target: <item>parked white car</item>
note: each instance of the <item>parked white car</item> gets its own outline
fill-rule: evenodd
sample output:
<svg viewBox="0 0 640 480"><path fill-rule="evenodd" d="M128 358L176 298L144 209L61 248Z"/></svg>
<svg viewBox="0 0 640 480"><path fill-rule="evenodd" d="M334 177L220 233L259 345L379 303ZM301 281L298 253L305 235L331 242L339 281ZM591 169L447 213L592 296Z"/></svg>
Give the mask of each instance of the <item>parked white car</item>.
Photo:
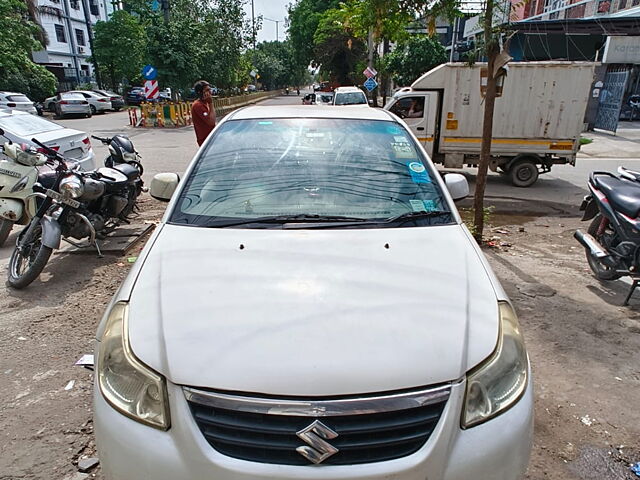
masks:
<svg viewBox="0 0 640 480"><path fill-rule="evenodd" d="M24 111L31 114L36 115L37 111L33 103L26 95L19 93L3 91L0 91L0 109L9 109L13 110Z"/></svg>
<svg viewBox="0 0 640 480"><path fill-rule="evenodd" d="M341 106L348 105L369 106L366 96L362 90L354 86L348 87L339 87L334 90L333 105Z"/></svg>
<svg viewBox="0 0 640 480"><path fill-rule="evenodd" d="M5 132L4 136L0 136L0 144L4 144L5 141L10 140L15 143L25 143L31 146L38 148L32 141L34 137L44 144L65 156L78 162L83 170L91 170L95 168L95 155L90 142L88 134L78 130L67 128L38 116L29 114L25 112L0 110L0 126Z"/></svg>
<svg viewBox="0 0 640 480"><path fill-rule="evenodd" d="M75 90L68 93L76 93L82 95L89 103L92 114L103 113L112 109L112 103L110 98L98 93L91 91Z"/></svg>
<svg viewBox="0 0 640 480"><path fill-rule="evenodd" d="M522 479L532 446L533 390L527 353L514 309L453 204L468 194L467 180L457 173L442 179L415 137L395 116L378 108L249 107L225 116L202 146L182 180L170 173L156 175L150 188L153 197L170 201L164 217L110 305L97 331L94 424L102 471L106 479L327 480L417 480Z"/></svg>

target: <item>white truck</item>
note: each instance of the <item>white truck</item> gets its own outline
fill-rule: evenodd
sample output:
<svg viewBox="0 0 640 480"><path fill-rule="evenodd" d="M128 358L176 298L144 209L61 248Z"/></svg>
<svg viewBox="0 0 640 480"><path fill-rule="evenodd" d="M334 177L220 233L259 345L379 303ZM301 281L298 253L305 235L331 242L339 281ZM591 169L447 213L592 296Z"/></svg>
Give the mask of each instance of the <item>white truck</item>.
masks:
<svg viewBox="0 0 640 480"><path fill-rule="evenodd" d="M508 65L508 72L495 103L490 169L508 176L513 184L520 187L527 187L535 183L539 174L549 172L554 164L575 164L576 154L580 146L580 135L584 128L584 119L596 62L513 62ZM444 168L460 168L465 165L474 166L478 165L483 125L484 99L481 94L482 72L486 64L449 63L441 65L426 73L409 87L398 90L384 108L401 117L414 133L434 162L444 164Z"/></svg>

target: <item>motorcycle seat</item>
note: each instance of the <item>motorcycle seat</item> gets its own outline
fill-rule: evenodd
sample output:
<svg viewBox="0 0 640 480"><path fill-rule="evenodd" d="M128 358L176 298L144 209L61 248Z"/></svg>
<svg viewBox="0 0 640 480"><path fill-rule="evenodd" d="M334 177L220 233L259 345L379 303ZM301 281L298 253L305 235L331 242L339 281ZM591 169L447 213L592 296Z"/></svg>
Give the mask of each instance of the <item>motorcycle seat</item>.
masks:
<svg viewBox="0 0 640 480"><path fill-rule="evenodd" d="M119 171L124 174L127 178L129 182L133 182L139 178L139 173L138 169L131 165L126 163L118 164L111 168Z"/></svg>
<svg viewBox="0 0 640 480"><path fill-rule="evenodd" d="M596 187L600 189L605 195L614 209L632 218L637 218L640 214L640 184L620 179L616 177L604 176L595 176Z"/></svg>

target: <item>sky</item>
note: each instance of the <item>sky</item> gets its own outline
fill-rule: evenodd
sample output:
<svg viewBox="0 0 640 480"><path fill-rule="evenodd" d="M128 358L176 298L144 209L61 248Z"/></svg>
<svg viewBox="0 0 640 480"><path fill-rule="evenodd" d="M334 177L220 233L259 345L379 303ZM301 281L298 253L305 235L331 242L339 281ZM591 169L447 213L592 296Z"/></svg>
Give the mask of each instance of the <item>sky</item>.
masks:
<svg viewBox="0 0 640 480"><path fill-rule="evenodd" d="M286 28L284 24L287 13L287 5L295 2L292 0L253 0L255 17L262 15L264 19L262 25L262 29L258 31L256 40L258 43L264 41L272 41L276 40L276 25L275 21L278 21L278 35L280 42L286 39ZM244 8L247 15L246 18L251 20L251 0L245 0L245 4ZM268 18L274 21L266 20Z"/></svg>

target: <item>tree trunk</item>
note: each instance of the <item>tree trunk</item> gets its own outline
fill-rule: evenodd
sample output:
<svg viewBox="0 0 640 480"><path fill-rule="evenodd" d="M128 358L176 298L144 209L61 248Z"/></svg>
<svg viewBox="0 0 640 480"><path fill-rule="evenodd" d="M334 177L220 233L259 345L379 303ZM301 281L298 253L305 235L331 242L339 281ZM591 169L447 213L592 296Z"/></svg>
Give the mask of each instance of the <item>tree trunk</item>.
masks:
<svg viewBox="0 0 640 480"><path fill-rule="evenodd" d="M482 139L474 198L474 228L473 235L477 242L481 244L483 235L484 223L484 195L487 177L488 167L491 156L492 135L494 110L497 86L494 69L496 59L500 52L497 40L493 38L492 28L493 10L493 0L487 0L484 23L485 48L488 61L487 86L484 101L484 110Z"/></svg>

